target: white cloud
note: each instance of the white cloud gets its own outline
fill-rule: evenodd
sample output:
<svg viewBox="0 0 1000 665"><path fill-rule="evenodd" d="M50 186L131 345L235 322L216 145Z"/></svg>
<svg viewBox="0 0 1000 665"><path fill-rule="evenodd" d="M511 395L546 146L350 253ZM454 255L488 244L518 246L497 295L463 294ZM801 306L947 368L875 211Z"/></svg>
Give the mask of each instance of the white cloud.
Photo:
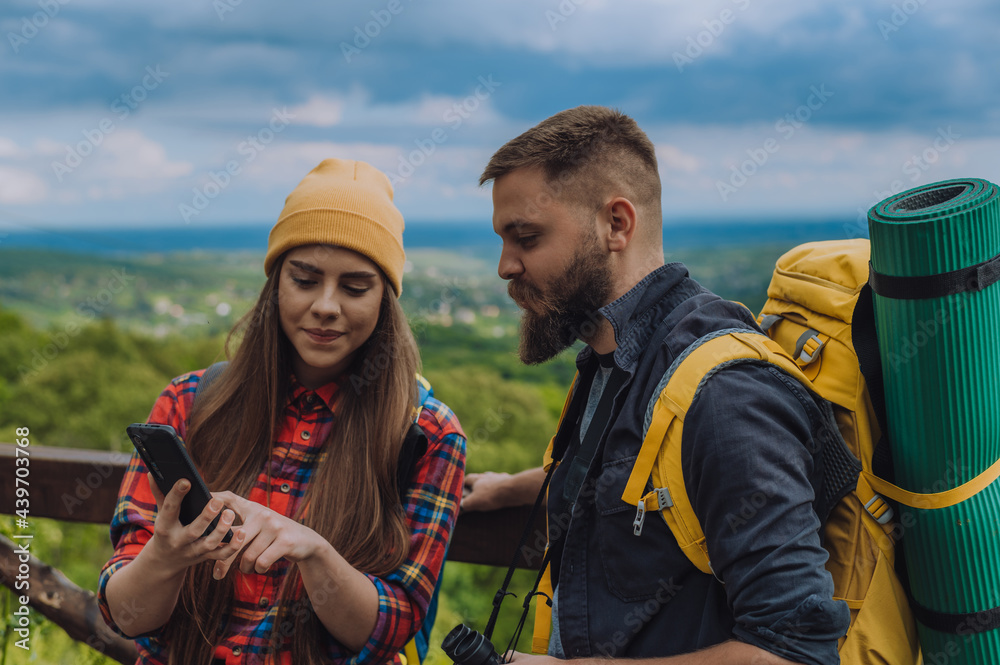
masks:
<svg viewBox="0 0 1000 665"><path fill-rule="evenodd" d="M373 103L369 91L354 87L350 92L311 96L305 104L291 109L296 124L324 127L331 126L377 128L391 127L395 128L411 126L426 127L438 126L456 128L464 124L484 126L502 123L503 119L494 109L491 98L493 93L504 84L491 76L482 76L468 82L467 95L443 95L425 94L415 98L393 103Z"/></svg>
<svg viewBox="0 0 1000 665"><path fill-rule="evenodd" d="M66 151L66 144L55 141L45 138L40 138L33 144L33 151L37 154L45 156L56 155L64 155Z"/></svg>
<svg viewBox="0 0 1000 665"><path fill-rule="evenodd" d="M67 168L62 158L67 152L67 145L44 137L33 140L31 149L22 150L21 159L31 170L16 171L9 167L0 167L4 169L0 186L3 190L2 201L39 202L48 194L48 184L60 180L48 202L63 205L71 205L86 201L115 200L164 191L174 187L178 178L191 174L193 166L190 162L171 160L162 144L133 129L120 129L103 136L98 144L89 151L58 178L53 175L53 165L57 162Z"/></svg>
<svg viewBox="0 0 1000 665"><path fill-rule="evenodd" d="M687 153L671 144L656 146L656 153L659 167L662 172L663 169L688 173L697 173L701 167L701 162L695 155Z"/></svg>
<svg viewBox="0 0 1000 665"><path fill-rule="evenodd" d="M45 182L35 174L8 166L0 165L0 203L11 204L33 204L43 202L48 192L48 188Z"/></svg>
<svg viewBox="0 0 1000 665"><path fill-rule="evenodd" d="M340 123L343 115L343 102L339 99L314 95L309 98L306 104L292 108L290 112L294 118L295 124L299 124L323 127L330 127Z"/></svg>
<svg viewBox="0 0 1000 665"><path fill-rule="evenodd" d="M159 189L156 184L190 174L194 168L191 163L182 161L172 162L168 159L165 147L160 143L150 139L138 130L124 129L106 136L101 151L95 154L93 168L87 171L89 178L114 182L139 180L145 181L154 189Z"/></svg>
<svg viewBox="0 0 1000 665"><path fill-rule="evenodd" d="M268 146L258 154L257 158L246 167L246 172L252 180L270 187L285 189L296 184L310 171L322 161L329 158L350 159L367 162L388 173L399 151L393 145L365 143L306 142L293 143L285 142Z"/></svg>
<svg viewBox="0 0 1000 665"><path fill-rule="evenodd" d="M0 158L9 158L18 157L24 154L24 151L12 140L6 137L0 136Z"/></svg>

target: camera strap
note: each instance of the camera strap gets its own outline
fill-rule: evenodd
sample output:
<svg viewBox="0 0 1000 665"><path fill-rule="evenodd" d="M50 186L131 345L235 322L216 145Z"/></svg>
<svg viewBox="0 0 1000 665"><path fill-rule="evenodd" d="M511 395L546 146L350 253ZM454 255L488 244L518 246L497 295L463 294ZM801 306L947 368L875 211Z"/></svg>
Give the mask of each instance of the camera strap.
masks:
<svg viewBox="0 0 1000 665"><path fill-rule="evenodd" d="M542 592L537 591L550 560L551 553L551 549L546 549L537 575L531 590L525 597L522 604L522 613L511 639L503 652L504 662L507 662L507 656L515 649L523 630L530 607L531 601L535 595L541 595L546 596L546 601L551 607L552 603L552 599Z"/></svg>
<svg viewBox="0 0 1000 665"><path fill-rule="evenodd" d="M530 536L553 475L566 450L570 434L565 433L575 431L575 427L567 427L557 431L553 445L552 462L542 484L526 524L501 588L496 593L493 600L493 609L483 634L487 639L492 641L492 636L503 599L510 594L507 590L524 548ZM573 390L568 409L563 418L563 423L576 423L579 418L581 407L578 381ZM549 549L547 548L542 562L538 578L539 582L549 560ZM537 581L528 598L537 591Z"/></svg>
<svg viewBox="0 0 1000 665"><path fill-rule="evenodd" d="M519 543L515 551L513 559L508 569L501 587L496 593L493 600L493 609L483 634L488 640L492 641L492 636L503 599L508 595L513 595L507 591L514 572L521 557L521 553L532 531L541 505L545 498L548 486L557 464L553 462L544 480ZM548 563L549 553L548 548L543 558L539 575L531 594L525 599L526 604L534 592ZM516 632L520 633L520 624Z"/></svg>
<svg viewBox="0 0 1000 665"><path fill-rule="evenodd" d="M503 599L510 594L507 590L524 548L531 533L555 470L567 451L570 437L579 439L579 418L592 386L594 371L589 372L590 381L582 382L576 386L577 392L572 396L570 406L563 419L562 436L557 433L553 451L553 461L546 475L502 586L497 592L493 601L493 610L483 635L492 642L492 636ZM553 497L560 510L572 510L586 475L608 423L611 419L615 398L628 377L627 373L615 368L603 391L599 404L574 458L563 496ZM504 655L515 648L523 630L533 597L540 594L537 590L554 553L561 554L563 537L548 544L532 589L525 597L522 604L523 610L517 626ZM580 389L583 383L587 384L586 394ZM551 597L545 600L551 605Z"/></svg>
<svg viewBox="0 0 1000 665"><path fill-rule="evenodd" d="M605 384L584 436L581 437L582 421L567 429L572 432L570 444L560 458L566 458L567 469L560 492L557 482L553 488L554 495L549 496L548 515L569 523L608 426L614 419L616 413L615 406L619 391L629 378L629 373L614 366ZM556 537L549 542L551 557L553 585L557 583L565 538L568 529L561 529ZM591 398L590 392L594 389L595 374L591 374L587 395L581 395L580 406L582 411Z"/></svg>

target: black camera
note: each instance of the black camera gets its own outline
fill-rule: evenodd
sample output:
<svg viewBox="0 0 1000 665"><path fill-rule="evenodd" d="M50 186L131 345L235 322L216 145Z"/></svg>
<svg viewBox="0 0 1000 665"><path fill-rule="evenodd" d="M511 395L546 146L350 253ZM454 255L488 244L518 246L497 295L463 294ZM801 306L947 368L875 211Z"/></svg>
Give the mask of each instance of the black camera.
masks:
<svg viewBox="0 0 1000 665"><path fill-rule="evenodd" d="M442 648L446 655L457 665L498 665L502 662L493 645L484 635L463 624L455 627L445 638L442 643Z"/></svg>

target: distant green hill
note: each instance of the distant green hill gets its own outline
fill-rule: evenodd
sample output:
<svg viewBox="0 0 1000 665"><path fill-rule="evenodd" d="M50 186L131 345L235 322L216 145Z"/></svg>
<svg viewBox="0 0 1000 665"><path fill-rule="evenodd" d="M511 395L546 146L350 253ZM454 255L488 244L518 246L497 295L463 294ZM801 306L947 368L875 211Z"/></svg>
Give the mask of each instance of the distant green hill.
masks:
<svg viewBox="0 0 1000 665"><path fill-rule="evenodd" d="M19 312L34 326L45 328L75 322L81 325L98 318L114 319L121 327L160 337L173 332L195 337L226 332L251 305L264 281L261 252L192 252L103 255L0 247L0 306ZM427 249L410 250L402 304L415 323L445 324L463 322L501 337L515 333L517 311L506 295L504 282L497 276L494 260L474 253ZM694 278L722 296L743 302L755 310L761 305L774 261L791 243L780 245L753 245L746 248L710 249L668 249L666 259L686 262Z"/></svg>

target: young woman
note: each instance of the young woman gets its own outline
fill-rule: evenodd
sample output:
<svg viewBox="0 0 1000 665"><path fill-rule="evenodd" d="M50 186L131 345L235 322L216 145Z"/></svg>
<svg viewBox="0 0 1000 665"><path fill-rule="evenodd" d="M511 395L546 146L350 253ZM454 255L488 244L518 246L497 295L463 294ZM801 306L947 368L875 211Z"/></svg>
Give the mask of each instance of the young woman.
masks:
<svg viewBox="0 0 1000 665"><path fill-rule="evenodd" d="M421 625L437 582L461 497L466 439L454 414L417 382L418 351L398 302L403 268L402 217L393 204L389 179L368 164L330 159L321 163L292 192L270 236L264 267L268 278L254 308L233 329L243 337L224 372L193 402L202 371L175 378L156 401L148 421L175 427L214 495L198 519L185 527L178 520L178 507L190 484L182 479L163 497L136 456L123 481L110 532L116 552L101 572L99 598L105 620L122 634L137 640L141 663L170 664L392 662ZM397 467L404 438L415 418L428 441L406 487L397 488ZM210 534L201 536L217 515L220 522ZM221 541L230 528L234 534L228 545Z"/></svg>

